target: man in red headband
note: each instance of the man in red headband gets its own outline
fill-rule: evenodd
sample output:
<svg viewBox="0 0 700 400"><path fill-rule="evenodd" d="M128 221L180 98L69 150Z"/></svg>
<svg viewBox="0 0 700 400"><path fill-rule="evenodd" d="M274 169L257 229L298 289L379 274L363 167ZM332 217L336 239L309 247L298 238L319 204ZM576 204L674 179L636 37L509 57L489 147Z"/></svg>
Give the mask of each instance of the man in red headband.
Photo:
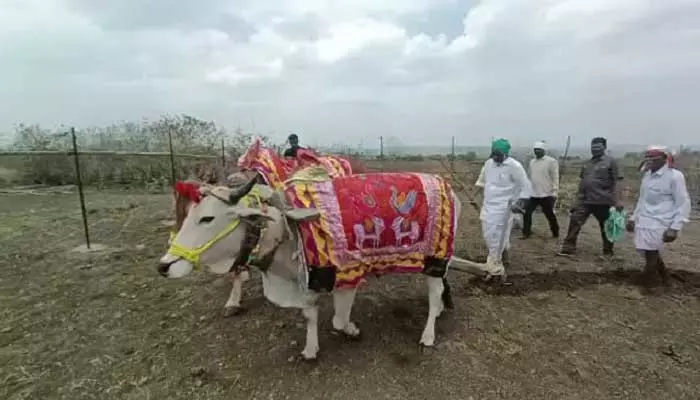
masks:
<svg viewBox="0 0 700 400"><path fill-rule="evenodd" d="M645 285L651 284L655 274L658 274L665 285L669 283L669 274L660 253L665 243L669 243L675 241L684 224L688 222L691 209L691 203L683 173L669 165L668 152L664 146L650 146L645 155L645 161L646 171L642 179L638 201L633 213L630 217L627 224L627 230L634 233L634 240L636 249L643 253L646 262L642 281Z"/></svg>
<svg viewBox="0 0 700 400"><path fill-rule="evenodd" d="M666 150L665 152L667 157L667 163L669 167L674 168L675 164L674 159L675 161L675 151L670 150ZM648 168L646 158L641 161L641 162L639 166L639 170L642 172L646 172ZM654 146L657 147L664 147L662 146Z"/></svg>

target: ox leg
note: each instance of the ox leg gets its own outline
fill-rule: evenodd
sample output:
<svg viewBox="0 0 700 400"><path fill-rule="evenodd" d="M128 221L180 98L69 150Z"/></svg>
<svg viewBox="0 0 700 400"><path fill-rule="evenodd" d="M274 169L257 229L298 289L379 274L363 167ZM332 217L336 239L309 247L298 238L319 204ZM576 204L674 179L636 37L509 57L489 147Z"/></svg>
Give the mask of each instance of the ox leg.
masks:
<svg viewBox="0 0 700 400"><path fill-rule="evenodd" d="M444 309L444 306L442 298L444 287L442 278L427 277L428 281L427 282L429 291L428 295L429 299L429 309L427 321L419 344L429 347L433 347L435 340L435 322Z"/></svg>
<svg viewBox="0 0 700 400"><path fill-rule="evenodd" d="M334 306L335 314L332 320L333 329L351 338L360 338L360 331L355 324L351 321L350 317L356 294L356 288L351 289L335 290L333 293Z"/></svg>
<svg viewBox="0 0 700 400"><path fill-rule="evenodd" d="M303 316L305 317L307 323L306 328L306 344L301 354L304 359L308 361L316 360L319 351L318 332L318 312L317 297L310 302L308 306L302 309Z"/></svg>
<svg viewBox="0 0 700 400"><path fill-rule="evenodd" d="M226 317L240 315L244 310L240 305L242 294L242 283L249 279L249 272L245 270L239 273L233 272L230 273L230 277L232 281L232 288L228 299L224 307L224 316Z"/></svg>

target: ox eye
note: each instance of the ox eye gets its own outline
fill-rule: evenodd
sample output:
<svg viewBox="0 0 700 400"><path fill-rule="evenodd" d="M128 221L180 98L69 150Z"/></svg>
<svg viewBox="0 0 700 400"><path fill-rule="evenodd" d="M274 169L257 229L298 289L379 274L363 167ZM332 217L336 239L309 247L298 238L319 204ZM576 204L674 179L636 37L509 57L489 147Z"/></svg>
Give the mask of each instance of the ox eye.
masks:
<svg viewBox="0 0 700 400"><path fill-rule="evenodd" d="M199 224L204 224L212 222L214 219L214 217L212 216L205 216L201 218L200 217Z"/></svg>

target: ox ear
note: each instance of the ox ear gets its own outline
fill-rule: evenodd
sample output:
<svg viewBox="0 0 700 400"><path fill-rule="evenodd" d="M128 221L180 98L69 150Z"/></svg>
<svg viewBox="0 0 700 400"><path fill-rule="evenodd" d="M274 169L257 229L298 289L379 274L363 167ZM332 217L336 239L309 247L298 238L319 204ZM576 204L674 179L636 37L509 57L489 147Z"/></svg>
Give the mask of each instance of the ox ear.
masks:
<svg viewBox="0 0 700 400"><path fill-rule="evenodd" d="M261 199L262 200L266 202L270 200L273 196L274 192L273 189L266 185L257 185L256 184L255 189L258 195Z"/></svg>
<svg viewBox="0 0 700 400"><path fill-rule="evenodd" d="M200 195L205 196L211 195L212 191L212 187L209 185L203 184L197 189Z"/></svg>
<svg viewBox="0 0 700 400"><path fill-rule="evenodd" d="M226 183L228 187L233 188L240 186L246 183L247 181L248 180L243 172L235 172L235 173L228 175L226 179Z"/></svg>
<svg viewBox="0 0 700 400"><path fill-rule="evenodd" d="M286 217L294 221L299 222L316 220L320 218L320 213L317 209L313 208L294 208L296 209L285 210L284 212Z"/></svg>
<svg viewBox="0 0 700 400"><path fill-rule="evenodd" d="M269 220L275 220L274 216L258 208L248 207L236 205L228 207L228 214L241 219L246 219L257 216L263 217Z"/></svg>
<svg viewBox="0 0 700 400"><path fill-rule="evenodd" d="M285 195L281 192L276 191L271 194L271 195L270 199L268 201L271 206L283 211L290 208L285 197Z"/></svg>

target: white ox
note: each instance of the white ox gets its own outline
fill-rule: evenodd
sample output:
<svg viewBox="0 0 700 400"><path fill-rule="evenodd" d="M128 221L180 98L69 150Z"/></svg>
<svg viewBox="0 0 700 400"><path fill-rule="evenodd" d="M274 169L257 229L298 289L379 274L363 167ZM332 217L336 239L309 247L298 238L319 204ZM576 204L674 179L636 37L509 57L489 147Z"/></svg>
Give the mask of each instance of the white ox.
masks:
<svg viewBox="0 0 700 400"><path fill-rule="evenodd" d="M226 274L232 284L231 290L224 307L223 313L224 317L236 316L242 314L245 310L241 305L243 284L250 279L250 272L245 268L241 268L233 270ZM175 191L174 196L174 206L176 218L175 224L175 228L170 234L168 242L169 247L175 238L191 208L196 204L182 194ZM229 187L241 186L251 179L256 179L259 183L264 184L264 180L256 171L240 171L227 176L225 184ZM203 182L194 181L198 186Z"/></svg>
<svg viewBox="0 0 700 400"><path fill-rule="evenodd" d="M268 186L258 185L253 180L235 190L224 187L202 187L203 198L199 204L191 209L167 253L159 260L158 273L165 277L178 278L186 276L201 265L207 266L210 271L216 274L228 274L232 265L251 260L251 254L256 256L251 264L261 270L265 298L282 308L300 308L306 320L306 343L301 355L306 360L315 360L319 351L318 330L318 302L320 293L307 289L303 276L306 269L301 251L301 246L296 223L320 218L317 209L307 209L270 206L269 198L282 193L274 193ZM445 307L445 300L449 301L445 278L426 276L428 289L429 310L427 320L419 343L424 346L433 346L435 342L435 321ZM341 333L353 338L359 337L360 331L349 318L357 291L353 289L333 289L334 311L332 327ZM501 276L505 273L502 265L480 264L453 256L448 263L449 268L484 276ZM459 219L459 202L451 188L450 193L455 202L455 220ZM251 191L260 202L249 202ZM254 241L251 250L251 231Z"/></svg>

